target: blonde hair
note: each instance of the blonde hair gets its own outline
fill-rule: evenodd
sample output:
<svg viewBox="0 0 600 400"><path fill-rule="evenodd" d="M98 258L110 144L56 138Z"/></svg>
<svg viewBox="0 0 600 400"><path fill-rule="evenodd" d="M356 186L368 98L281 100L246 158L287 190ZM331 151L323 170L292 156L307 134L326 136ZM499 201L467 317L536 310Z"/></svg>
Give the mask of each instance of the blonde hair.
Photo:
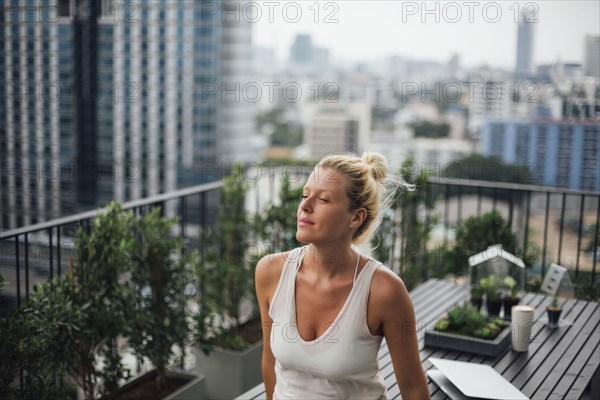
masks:
<svg viewBox="0 0 600 400"><path fill-rule="evenodd" d="M349 181L347 193L351 211L365 208L368 216L354 234L352 240L354 244L361 244L369 240L379 225L383 211L388 207L393 199L396 190L400 187L412 190L412 186L397 178L388 178L388 165L385 156L376 152L364 152L360 157L354 154L334 154L326 156L316 165L321 168L331 169L348 177Z"/></svg>

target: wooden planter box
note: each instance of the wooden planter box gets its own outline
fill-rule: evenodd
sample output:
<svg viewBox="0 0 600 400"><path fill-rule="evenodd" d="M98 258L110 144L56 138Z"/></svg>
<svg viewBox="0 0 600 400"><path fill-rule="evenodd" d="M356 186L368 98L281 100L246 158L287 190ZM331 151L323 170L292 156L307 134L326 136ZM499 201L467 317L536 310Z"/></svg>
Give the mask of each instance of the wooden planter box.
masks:
<svg viewBox="0 0 600 400"><path fill-rule="evenodd" d="M512 342L511 327L507 325L494 340L487 340L474 337L455 334L453 333L430 330L425 331L425 345L428 346L473 353L487 356L496 357L502 353L506 348L510 346Z"/></svg>

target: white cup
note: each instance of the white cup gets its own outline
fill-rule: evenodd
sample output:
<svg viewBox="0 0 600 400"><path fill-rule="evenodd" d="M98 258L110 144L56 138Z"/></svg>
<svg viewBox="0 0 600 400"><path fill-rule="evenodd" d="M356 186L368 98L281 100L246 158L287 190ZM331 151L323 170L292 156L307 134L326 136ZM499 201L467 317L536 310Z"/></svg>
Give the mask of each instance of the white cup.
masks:
<svg viewBox="0 0 600 400"><path fill-rule="evenodd" d="M512 347L514 351L521 352L527 352L529 346L535 308L531 306L523 305L514 305L511 310L512 328Z"/></svg>

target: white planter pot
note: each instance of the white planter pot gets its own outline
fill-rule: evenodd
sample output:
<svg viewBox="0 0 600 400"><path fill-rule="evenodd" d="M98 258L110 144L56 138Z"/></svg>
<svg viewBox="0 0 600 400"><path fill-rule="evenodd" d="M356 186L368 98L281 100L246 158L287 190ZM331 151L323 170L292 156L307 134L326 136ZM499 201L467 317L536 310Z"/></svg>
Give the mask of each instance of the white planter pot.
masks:
<svg viewBox="0 0 600 400"><path fill-rule="evenodd" d="M195 372L206 377L205 386L207 399L216 400L226 399L229 400L234 398L254 387L258 384L262 382L262 369L261 365L263 346L262 340L243 351L237 352L220 348L214 348L207 356L203 351L196 347L194 349L194 353L196 357L196 365Z"/></svg>

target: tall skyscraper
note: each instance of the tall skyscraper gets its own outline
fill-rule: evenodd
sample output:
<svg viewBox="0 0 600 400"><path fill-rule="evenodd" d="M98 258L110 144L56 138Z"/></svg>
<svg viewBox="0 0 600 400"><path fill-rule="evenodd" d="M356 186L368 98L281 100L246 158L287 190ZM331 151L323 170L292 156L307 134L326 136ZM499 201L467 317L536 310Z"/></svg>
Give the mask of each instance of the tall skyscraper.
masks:
<svg viewBox="0 0 600 400"><path fill-rule="evenodd" d="M534 51L534 31L535 23L528 20L527 14L523 12L521 15L521 19L518 25L517 46L517 52L515 73L518 78L526 78L534 73L534 65L533 61Z"/></svg>
<svg viewBox="0 0 600 400"><path fill-rule="evenodd" d="M585 38L584 61L583 67L584 75L594 77L600 81L600 35L587 35Z"/></svg>
<svg viewBox="0 0 600 400"><path fill-rule="evenodd" d="M310 35L304 34L300 34L296 36L293 44L292 44L290 61L294 64L301 65L305 65L312 64L313 60L314 53L314 49Z"/></svg>
<svg viewBox="0 0 600 400"><path fill-rule="evenodd" d="M250 71L250 29L239 13L233 22L224 18L227 2L176 0L75 0L7 1L0 2L3 11L0 26L0 69L2 97L0 104L1 215L0 228L5 230L104 205L111 200L128 201L219 178L207 175L206 164L249 160L255 157L252 150L253 118L252 104L223 96L221 88L234 86L238 100L245 71Z"/></svg>

